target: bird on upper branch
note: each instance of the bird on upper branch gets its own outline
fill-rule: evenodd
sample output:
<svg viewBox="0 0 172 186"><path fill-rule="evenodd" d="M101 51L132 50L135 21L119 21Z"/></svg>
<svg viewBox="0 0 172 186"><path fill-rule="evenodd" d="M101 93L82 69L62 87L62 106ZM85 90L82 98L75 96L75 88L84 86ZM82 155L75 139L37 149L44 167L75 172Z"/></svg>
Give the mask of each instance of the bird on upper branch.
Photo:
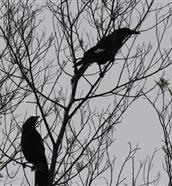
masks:
<svg viewBox="0 0 172 186"><path fill-rule="evenodd" d="M48 182L48 167L47 160L45 155L45 151L43 143L43 141L40 135L37 131L35 127L36 124L39 117L40 116L31 116L30 118L26 120L26 121L23 125L21 141L21 146L23 153L25 157L28 162L33 164L34 165L35 173L35 182L37 186L47 186Z"/></svg>
<svg viewBox="0 0 172 186"><path fill-rule="evenodd" d="M72 67L76 67L82 65L79 69L74 76L71 81L72 83L78 81L79 79L90 65L95 62L100 66L101 65L106 63L110 61L114 61L115 56L124 43L124 40L129 36L133 34L140 34L140 32L133 30L128 29L130 28L123 28L116 30L111 34L102 38L96 45L84 53L84 55L82 59Z"/></svg>

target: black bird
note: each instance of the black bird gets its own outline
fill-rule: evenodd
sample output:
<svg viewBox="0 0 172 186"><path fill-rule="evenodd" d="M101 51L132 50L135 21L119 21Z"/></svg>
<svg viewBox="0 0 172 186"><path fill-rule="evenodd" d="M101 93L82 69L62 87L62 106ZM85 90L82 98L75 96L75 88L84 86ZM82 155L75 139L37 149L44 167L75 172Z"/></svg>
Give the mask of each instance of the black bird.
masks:
<svg viewBox="0 0 172 186"><path fill-rule="evenodd" d="M35 181L37 186L47 186L48 182L48 167L47 160L45 155L43 141L40 135L37 131L35 127L37 120L40 117L38 116L32 116L28 119L27 119L23 126L22 133L21 142L21 146L23 153L25 157L28 162L33 164L34 165L35 173Z"/></svg>
<svg viewBox="0 0 172 186"><path fill-rule="evenodd" d="M78 80L83 74L88 67L90 65L95 62L99 65L99 66L108 62L109 61L114 61L115 56L124 43L124 40L129 36L133 34L140 34L140 32L133 30L128 29L130 28L123 28L116 30L111 34L102 38L96 45L84 53L84 55L82 59L72 67L76 67L82 65L75 75L72 79L72 83Z"/></svg>

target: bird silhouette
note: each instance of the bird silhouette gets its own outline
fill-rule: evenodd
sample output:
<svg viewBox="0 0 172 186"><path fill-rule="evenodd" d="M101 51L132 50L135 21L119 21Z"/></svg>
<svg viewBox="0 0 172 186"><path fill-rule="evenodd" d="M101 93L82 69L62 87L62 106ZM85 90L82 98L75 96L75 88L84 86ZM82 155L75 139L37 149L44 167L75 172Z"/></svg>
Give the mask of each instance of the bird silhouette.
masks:
<svg viewBox="0 0 172 186"><path fill-rule="evenodd" d="M26 120L26 121L23 125L21 141L21 146L23 153L25 157L28 162L33 164L35 171L35 184L38 186L47 186L48 182L48 166L44 148L43 141L40 135L37 131L35 127L37 120L40 117L38 116L31 116L30 118Z"/></svg>
<svg viewBox="0 0 172 186"><path fill-rule="evenodd" d="M79 79L83 74L86 70L91 64L96 62L99 66L106 63L110 61L114 61L115 56L124 43L124 40L129 36L133 34L140 34L140 32L133 30L128 29L130 28L120 28L122 29L113 30L115 31L111 34L102 38L96 45L84 53L84 55L82 59L73 66L74 67L76 67L82 65L79 69L74 76L71 81L72 83L78 81Z"/></svg>

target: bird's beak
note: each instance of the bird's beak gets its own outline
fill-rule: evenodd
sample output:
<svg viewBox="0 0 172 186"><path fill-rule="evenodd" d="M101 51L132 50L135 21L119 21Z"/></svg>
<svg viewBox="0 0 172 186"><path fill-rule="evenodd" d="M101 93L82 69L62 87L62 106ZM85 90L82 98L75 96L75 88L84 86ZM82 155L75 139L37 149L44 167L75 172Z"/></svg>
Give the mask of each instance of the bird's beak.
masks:
<svg viewBox="0 0 172 186"><path fill-rule="evenodd" d="M130 34L140 34L140 32L135 30L131 30Z"/></svg>

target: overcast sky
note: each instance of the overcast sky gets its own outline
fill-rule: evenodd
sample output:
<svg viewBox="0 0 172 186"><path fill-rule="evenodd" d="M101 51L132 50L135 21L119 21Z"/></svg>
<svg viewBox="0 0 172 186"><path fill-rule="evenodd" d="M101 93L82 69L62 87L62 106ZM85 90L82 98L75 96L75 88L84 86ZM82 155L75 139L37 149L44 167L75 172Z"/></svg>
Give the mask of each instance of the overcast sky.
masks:
<svg viewBox="0 0 172 186"><path fill-rule="evenodd" d="M134 147L137 143L141 149L136 154L136 160L144 161L147 157L152 155L155 149L160 149L163 144L162 139L163 141L163 134L157 116L155 112L148 102L142 98L136 101L127 111L124 115L122 123L116 127L115 136L116 134L116 140L112 146L111 151L120 159L117 159L117 166L120 166L122 158L125 158L129 148L128 142L130 142ZM163 170L162 166L163 156L162 150L159 150L155 159L155 176L158 169L162 170L163 175ZM150 31L141 33L137 38L138 41L142 41L145 40L145 42L149 43L149 40L153 40ZM164 73L162 72L149 79L148 86L154 84L156 79L157 81L160 77ZM65 88L69 88L70 84L69 78L64 77L64 79L59 83L59 87L64 86L68 86ZM165 71L165 77L172 83L171 70L172 72L172 67ZM147 29L151 25L154 20L153 19L147 19L147 22L144 23L144 27L141 27L141 30ZM103 98L102 101L94 101L94 104L97 104L101 109L106 103ZM112 81L111 75L107 78L107 82L103 83L108 86L103 88L109 88L109 86ZM162 180L161 178L160 184L164 185L168 184L164 173ZM52 24L48 25L48 19L50 15L46 15L46 20L45 18L47 28L52 28ZM127 174L131 174L130 168L128 168L126 173ZM157 4L159 2L166 2L163 0L157 0ZM171 43L168 43L169 39L163 45L168 45ZM169 34L172 33L172 29L170 27ZM34 112L33 110L29 110L29 112ZM51 30L46 29L49 33ZM98 69L94 64L93 67ZM88 34L89 32L89 26L88 28ZM33 175L33 171L31 174ZM171 1L166 1L169 2ZM113 75L114 78L114 74Z"/></svg>

